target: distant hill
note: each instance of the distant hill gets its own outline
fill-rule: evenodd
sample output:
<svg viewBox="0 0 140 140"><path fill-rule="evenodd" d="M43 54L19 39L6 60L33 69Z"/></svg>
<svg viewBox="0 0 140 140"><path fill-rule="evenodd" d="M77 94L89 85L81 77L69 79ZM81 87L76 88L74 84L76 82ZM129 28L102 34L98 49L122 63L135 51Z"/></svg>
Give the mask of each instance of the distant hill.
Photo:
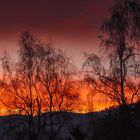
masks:
<svg viewBox="0 0 140 140"><path fill-rule="evenodd" d="M100 112L96 112L84 114L73 113L69 112L55 112L53 115L54 129L55 135L56 133L55 140L126 140L124 139L133 140L139 140L140 138L140 102L139 102L132 105L129 105L127 109L127 114L124 118L124 115L121 114L121 108L111 108ZM28 130L28 118L27 116L19 115L13 115L9 116L4 116L0 117L0 140L27 140L29 139ZM38 139L41 140L49 140L50 126L50 113L44 113L43 115L42 113L41 121L42 127L40 131ZM34 117L35 127L37 127L37 117ZM125 118L126 120L123 119Z"/></svg>

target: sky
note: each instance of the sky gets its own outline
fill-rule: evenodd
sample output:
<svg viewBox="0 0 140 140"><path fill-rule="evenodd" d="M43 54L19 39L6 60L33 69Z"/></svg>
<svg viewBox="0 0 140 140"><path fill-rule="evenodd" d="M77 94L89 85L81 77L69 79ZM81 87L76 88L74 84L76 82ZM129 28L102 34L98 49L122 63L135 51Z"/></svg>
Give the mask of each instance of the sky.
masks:
<svg viewBox="0 0 140 140"><path fill-rule="evenodd" d="M17 52L19 45L20 34L25 31L28 31L46 43L50 39L54 41L54 47L60 48L64 50L66 54L72 58L74 64L81 70L82 64L84 61L84 52L91 53L98 53L100 41L96 37L101 34L100 27L104 20L109 17L109 8L113 5L116 0L0 0L0 51L5 49L9 52L12 57L17 58ZM98 100L100 106L105 104L102 100ZM86 99L86 95L84 89L83 92L85 96L84 99ZM98 104L94 108L99 108ZM103 104L100 103L103 102ZM102 98L97 98L100 99Z"/></svg>
<svg viewBox="0 0 140 140"><path fill-rule="evenodd" d="M93 52L97 52L99 45L99 41L97 37L100 33L100 26L105 19L109 16L109 9L114 3L115 0L0 0L0 50L7 49L10 54L14 57L16 57L16 53L19 45L19 37L21 32L26 31L30 32L44 41L47 42L49 39L54 40L55 47L63 49L67 55L72 57L74 64L80 69L84 60L83 52L87 52L89 53Z"/></svg>

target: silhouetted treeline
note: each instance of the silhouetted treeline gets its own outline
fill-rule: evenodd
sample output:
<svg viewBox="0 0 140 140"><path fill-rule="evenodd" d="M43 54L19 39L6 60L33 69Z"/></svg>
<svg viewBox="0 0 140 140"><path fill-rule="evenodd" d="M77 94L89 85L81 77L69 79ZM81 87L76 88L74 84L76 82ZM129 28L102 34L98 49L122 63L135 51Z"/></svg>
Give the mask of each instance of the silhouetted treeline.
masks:
<svg viewBox="0 0 140 140"><path fill-rule="evenodd" d="M47 44L45 44L27 32L23 32L20 37L20 48L18 52L18 59L16 62L12 60L5 50L1 58L3 74L0 81L1 96L0 101L10 110L17 110L18 113L26 115L24 118L27 126L20 126L18 122L18 127L25 130L27 128L24 139L35 140L41 139L58 140L62 139L73 140L136 140L140 138L139 130L140 132L140 110L139 112L140 103L133 104L139 100L140 92L140 4L138 0L119 0L116 5L112 8L110 17L104 21L101 27L101 35L97 37L101 40L101 54L97 55L93 53L91 54L86 54L86 59L83 65L84 80L91 89L91 94L88 94L88 102L89 106L93 106L92 98L96 94L105 95L119 107L113 108L99 113L87 114L85 116L66 112L71 111L78 107L80 103L79 87L83 85L74 77L78 72L75 66L73 66L71 59L61 50L53 47L53 42L51 41ZM23 137L16 137L14 132L12 138L21 139ZM23 130L21 130L21 134L23 135Z"/></svg>
<svg viewBox="0 0 140 140"><path fill-rule="evenodd" d="M12 61L6 50L1 57L3 75L1 75L0 85L1 93L1 101L5 107L11 111L16 111L20 114L24 114L28 116L28 122L29 140L37 140L40 134L41 129L45 128L47 124L50 128L48 134L50 140L54 140L56 135L61 129L65 122L65 120L61 112L64 111L71 111L79 106L79 82L73 79L76 72L76 69L72 63L70 58L64 54L62 50L54 48L51 40L47 45L43 43L28 32L23 32L20 37L20 48L18 52L18 57L17 61ZM41 122L42 118L42 112L49 112L49 116L46 117L46 122L45 120L43 125ZM54 112L60 112L57 119ZM57 130L53 127L57 125ZM34 121L34 117L36 117L36 121Z"/></svg>

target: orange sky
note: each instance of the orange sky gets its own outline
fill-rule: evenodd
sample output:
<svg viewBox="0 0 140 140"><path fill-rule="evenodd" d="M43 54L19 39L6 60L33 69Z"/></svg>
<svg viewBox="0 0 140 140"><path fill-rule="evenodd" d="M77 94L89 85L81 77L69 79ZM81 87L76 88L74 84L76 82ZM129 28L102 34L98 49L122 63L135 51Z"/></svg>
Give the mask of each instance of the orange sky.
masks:
<svg viewBox="0 0 140 140"><path fill-rule="evenodd" d="M0 2L0 22L1 20L0 27L0 51L4 49L8 50L11 56L15 58L17 57L17 51L19 44L18 45L19 36L22 31L29 31L34 34L42 40L46 42L50 39L55 40L54 46L60 48L61 48L65 51L67 55L72 57L74 63L81 71L81 67L84 60L83 53L84 52L92 53L90 52L98 53L99 44L99 40L97 40L97 36L101 33L99 29L104 19L108 17L109 13L109 8L114 4L115 0L66 0L53 1L51 0L26 0L22 1L16 0L4 0ZM107 100L102 97L102 101L99 95L92 98L94 103L93 108L94 110L98 110L103 109L106 104ZM81 112L88 111L87 99L88 89L84 88L81 92L82 99L85 105ZM0 114L5 114L5 110L0 108Z"/></svg>
<svg viewBox="0 0 140 140"><path fill-rule="evenodd" d="M81 98L80 103L81 105L77 108L74 110L72 111L79 113L84 113L96 111L100 111L110 107L111 106L115 105L113 104L115 103L111 102L111 100L105 96L101 94L94 94L93 92L93 97L90 93L90 91L88 87L86 86L88 85L83 85L81 89L80 90L80 100ZM9 115L9 113L8 108L1 103L0 104L0 116ZM10 114L17 113L18 113L18 110L12 110L14 111L10 112ZM6 101L8 100L7 98Z"/></svg>

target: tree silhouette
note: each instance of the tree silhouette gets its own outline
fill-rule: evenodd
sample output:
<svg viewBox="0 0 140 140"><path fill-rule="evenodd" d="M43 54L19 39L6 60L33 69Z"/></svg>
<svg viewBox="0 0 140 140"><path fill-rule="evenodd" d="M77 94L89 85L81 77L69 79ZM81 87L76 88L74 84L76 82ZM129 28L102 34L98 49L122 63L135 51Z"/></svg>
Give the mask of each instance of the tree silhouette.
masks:
<svg viewBox="0 0 140 140"><path fill-rule="evenodd" d="M103 52L107 52L105 57L105 61L103 60L98 56L94 54L90 54L86 56L86 60L84 64L84 68L86 72L86 80L94 87L95 91L100 92L106 95L119 104L124 106L128 104L133 102L135 97L139 95L140 90L139 71L139 67L140 63L139 58L140 55L138 45L139 47L140 31L140 8L139 4L137 0L122 0L124 1L119 1L116 6L113 7L111 11L111 17L104 22L101 27L101 31L103 31L104 35L105 36L99 36L99 37L102 41L102 50Z"/></svg>
<svg viewBox="0 0 140 140"><path fill-rule="evenodd" d="M48 99L45 103L47 107L48 104L48 109L50 113L50 125L51 129L50 134L50 139L53 140L54 138L60 130L60 127L62 127L64 123L64 120L60 122L61 125L60 126L58 130L54 133L54 125L59 123L55 121L54 122L55 114L52 112L57 111L69 111L74 108L75 108L75 105L78 105L78 100L77 100L79 96L78 89L74 83L72 79L73 72L73 67L71 67L70 60L67 56L65 56L63 52L60 50L56 50L51 46L53 44L48 44L51 45L43 51L44 53L41 54L41 61L37 63L39 64L38 71L38 79L42 86L46 92L44 93L48 93L43 97L47 96L46 100L47 99ZM42 67L39 66L42 65ZM60 118L59 122L61 120Z"/></svg>
<svg viewBox="0 0 140 140"><path fill-rule="evenodd" d="M139 51L140 29L140 6L138 0L121 0L112 8L111 13L111 17L104 22L101 27L101 31L104 33L103 36L99 36L102 42L101 44L103 47L103 51L106 55L103 60L98 56L94 54L88 54L84 64L84 68L86 72L85 80L90 84L91 84L96 92L105 94L107 96L117 103L120 107L120 123L122 123L122 130L123 134L122 139L127 140L128 138L128 127L130 123L129 118L130 113L129 111L128 104L133 103L135 97L135 101L138 96L139 98L140 90L140 81L139 77L140 71L140 55Z"/></svg>
<svg viewBox="0 0 140 140"><path fill-rule="evenodd" d="M4 96L1 100L7 107L13 110L18 110L18 112L25 114L28 116L29 134L29 136L30 140L34 140L38 139L39 134L40 130L41 108L42 110L41 101L42 103L41 93L37 84L36 77L35 79L36 68L35 70L36 65L34 61L34 53L32 47L32 43L36 43L34 42L32 37L30 37L28 33L24 33L21 35L21 39L20 41L21 47L19 51L19 59L17 63L11 62L11 58L9 57L7 53L4 53L1 59L4 73L3 78L0 83L3 91L1 96ZM35 123L34 116L37 116L37 126L36 128ZM7 100L9 101L3 101L3 99Z"/></svg>
<svg viewBox="0 0 140 140"><path fill-rule="evenodd" d="M3 78L0 83L2 90L2 96L6 99L11 99L7 101L1 99L2 103L12 110L17 109L21 113L28 115L29 121L29 134L30 140L34 140L38 139L41 128L48 124L49 124L50 128L50 133L48 132L51 140L53 140L57 132L58 133L63 125L65 121L62 114L58 115L62 117L57 122L54 121L58 120L54 118L55 111L70 111L74 109L78 105L79 93L78 89L79 87L74 84L73 76L75 72L75 67L71 63L70 58L65 55L61 50L57 50L53 48L51 42L46 45L32 35L27 32L21 33L20 41L19 58L18 62L11 62L11 58L9 57L7 53L4 53L1 59L2 64L4 73ZM41 123L42 114L43 110L49 112L49 121L47 117L44 124ZM60 124L58 130L54 133L54 128L52 127L56 124Z"/></svg>

